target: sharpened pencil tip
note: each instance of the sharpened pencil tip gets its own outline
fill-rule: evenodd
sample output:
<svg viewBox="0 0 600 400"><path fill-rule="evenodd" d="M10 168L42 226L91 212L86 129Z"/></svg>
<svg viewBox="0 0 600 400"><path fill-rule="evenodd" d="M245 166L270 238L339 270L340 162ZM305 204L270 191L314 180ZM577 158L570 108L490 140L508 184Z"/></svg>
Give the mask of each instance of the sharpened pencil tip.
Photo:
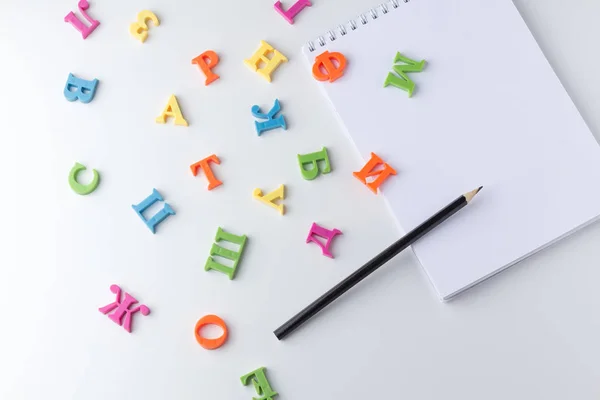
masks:
<svg viewBox="0 0 600 400"><path fill-rule="evenodd" d="M468 203L474 198L477 193L479 193L483 187L484 186L480 186L480 187L467 193L466 193L463 195Z"/></svg>

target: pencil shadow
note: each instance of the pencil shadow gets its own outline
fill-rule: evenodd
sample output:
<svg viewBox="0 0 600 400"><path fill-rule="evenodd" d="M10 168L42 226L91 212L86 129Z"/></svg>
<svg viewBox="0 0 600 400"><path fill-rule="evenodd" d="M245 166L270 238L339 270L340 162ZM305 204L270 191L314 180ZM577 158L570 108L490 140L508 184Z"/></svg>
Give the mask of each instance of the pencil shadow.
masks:
<svg viewBox="0 0 600 400"><path fill-rule="evenodd" d="M397 283L410 273L410 268L415 268L415 256L410 252L403 252L361 281L327 306L320 311L302 325L297 328L298 332L302 331L309 324L318 325L320 320L327 318L334 313L350 313L353 311L347 308L358 299L365 299L368 295L371 299L374 293L380 295L379 298L384 301L383 297L390 290L389 286L390 282ZM392 274L397 274L392 280L390 278Z"/></svg>

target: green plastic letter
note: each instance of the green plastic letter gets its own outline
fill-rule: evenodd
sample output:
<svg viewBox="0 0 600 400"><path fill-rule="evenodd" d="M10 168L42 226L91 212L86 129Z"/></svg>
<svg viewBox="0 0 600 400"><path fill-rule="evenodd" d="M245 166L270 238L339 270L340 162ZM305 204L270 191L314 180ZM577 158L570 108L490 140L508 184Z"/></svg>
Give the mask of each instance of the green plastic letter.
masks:
<svg viewBox="0 0 600 400"><path fill-rule="evenodd" d="M215 239L216 242L223 240L239 245L239 248L238 252L221 247L215 243L212 247L210 254L205 265L205 270L208 271L212 269L228 275L229 279L233 279L245 245L247 237L245 235L241 236L234 235L226 232L219 226ZM229 267L219 263L211 257L216 255L233 261L233 265Z"/></svg>
<svg viewBox="0 0 600 400"><path fill-rule="evenodd" d="M426 62L425 60L417 61L411 59L404 56L398 52L394 60L394 64L393 68L397 75L389 72L384 83L384 87L391 85L408 92L408 96L411 97L415 88L415 83L407 76L406 72L422 72ZM405 64L396 64L402 62Z"/></svg>
<svg viewBox="0 0 600 400"><path fill-rule="evenodd" d="M324 161L326 166L320 171L324 174L330 173L331 169L330 162L328 157L327 150L324 146L322 150L317 152L303 155L298 154L298 159L301 171L303 178L307 180L311 180L315 179L318 175L320 170L317 161ZM306 164L312 164L312 168L307 170L305 167Z"/></svg>
<svg viewBox="0 0 600 400"><path fill-rule="evenodd" d="M98 173L94 168L92 182L86 185L81 184L77 180L77 176L80 171L86 170L85 166L79 163L76 163L70 172L69 177L69 184L74 192L80 195L87 195L93 192L97 187L99 183L100 178Z"/></svg>
<svg viewBox="0 0 600 400"><path fill-rule="evenodd" d="M260 395L263 397L253 397L253 400L272 400L272 398L279 394L273 390L270 385L266 377L265 373L265 369L266 368L262 367L240 378L242 383L245 387L248 383L248 380L251 380L258 395ZM249 379L253 377L253 379Z"/></svg>

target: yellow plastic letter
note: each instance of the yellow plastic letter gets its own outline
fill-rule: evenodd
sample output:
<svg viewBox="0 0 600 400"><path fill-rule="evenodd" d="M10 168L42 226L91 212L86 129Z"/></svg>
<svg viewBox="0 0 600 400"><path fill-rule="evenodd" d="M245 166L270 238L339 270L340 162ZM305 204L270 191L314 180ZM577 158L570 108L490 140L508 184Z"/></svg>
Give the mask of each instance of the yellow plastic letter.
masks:
<svg viewBox="0 0 600 400"><path fill-rule="evenodd" d="M173 117L175 120L175 125L188 126L188 122L184 118L180 109L177 99L175 95L171 95L167 105L163 112L160 116L156 118L156 122L162 124L166 123L167 117Z"/></svg>
<svg viewBox="0 0 600 400"><path fill-rule="evenodd" d="M254 190L253 195L254 198L278 210L281 215L284 215L285 211L285 207L284 204L279 204L275 203L275 200L285 200L285 188L282 183L278 188L270 193L263 195L262 190L258 188Z"/></svg>
<svg viewBox="0 0 600 400"><path fill-rule="evenodd" d="M276 68L283 62L287 62L288 60L284 55L275 49L265 41L261 41L261 47L255 52L251 58L244 60L244 63L250 67L254 71L260 74L269 82L271 82L271 75ZM272 53L272 57L270 58L266 57ZM264 65L260 68L261 61Z"/></svg>
<svg viewBox="0 0 600 400"><path fill-rule="evenodd" d="M138 14L137 18L137 22L132 23L130 26L130 32L135 38L139 40L143 43L147 39L148 35L148 21L152 21L155 27L160 25L158 17L152 12L148 10L143 10Z"/></svg>

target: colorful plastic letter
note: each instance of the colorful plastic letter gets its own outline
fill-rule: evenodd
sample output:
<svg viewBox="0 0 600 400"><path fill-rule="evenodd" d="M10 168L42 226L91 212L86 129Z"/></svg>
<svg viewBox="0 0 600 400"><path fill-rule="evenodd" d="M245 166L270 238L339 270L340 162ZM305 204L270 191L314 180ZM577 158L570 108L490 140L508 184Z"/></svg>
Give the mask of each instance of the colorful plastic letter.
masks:
<svg viewBox="0 0 600 400"><path fill-rule="evenodd" d="M271 82L271 75L276 68L283 62L287 62L288 60L284 55L275 49L265 41L261 41L261 47L255 52L251 58L244 60L244 63L250 67L253 71L257 72L265 78L269 82ZM265 64L259 69L261 62ZM271 58L266 57L272 53L273 53Z"/></svg>
<svg viewBox="0 0 600 400"><path fill-rule="evenodd" d="M160 116L156 118L156 122L162 124L166 123L167 117L173 117L175 120L175 125L188 126L188 122L184 118L180 109L177 99L175 95L171 95L169 99L168 103L163 112Z"/></svg>
<svg viewBox="0 0 600 400"><path fill-rule="evenodd" d="M211 248L210 256L209 256L205 265L205 271L214 270L218 271L227 275L230 280L234 279L237 267L240 261L245 245L247 238L245 235L239 236L225 232L220 226L214 239L217 243L222 240L224 240L238 245L239 247L238 251L235 251L221 247L215 243ZM214 256L218 256L233 261L231 268L219 263L212 258Z"/></svg>
<svg viewBox="0 0 600 400"><path fill-rule="evenodd" d="M337 229L329 230L322 227L315 223L313 223L305 243L313 242L320 246L322 250L322 254L330 258L334 258L329 249L330 246L334 237L343 233ZM320 241L318 237L321 237L326 239L325 245Z"/></svg>
<svg viewBox="0 0 600 400"><path fill-rule="evenodd" d="M137 22L132 23L130 26L130 33L137 39L144 43L148 36L148 32L149 28L147 24L151 20L155 27L159 26L160 22L157 16L152 12L148 10L144 10L137 14Z"/></svg>
<svg viewBox="0 0 600 400"><path fill-rule="evenodd" d="M168 203L165 203L163 208L158 212L154 216L148 220L143 216L143 212L153 205L155 203L159 201L164 201L160 193L154 188L152 194L145 199L140 203L136 205L132 205L132 207L148 227L154 235L157 225L162 222L171 215L175 215L176 213Z"/></svg>
<svg viewBox="0 0 600 400"><path fill-rule="evenodd" d="M80 0L78 3L78 8L80 12L91 26L86 26L82 21L78 19L76 15L72 12L70 12L65 16L64 21L72 24L82 35L83 39L85 39L96 29L100 22L90 17L85 11L89 8L89 4L87 0Z"/></svg>
<svg viewBox="0 0 600 400"><path fill-rule="evenodd" d="M409 97L411 97L415 88L415 83L407 76L406 72L421 72L426 64L426 60L416 61L404 56L399 52L397 52L394 62L393 70L395 71L397 75L391 72L388 74L384 83L384 87L391 85L397 88L407 91ZM405 64L397 64L402 61Z"/></svg>
<svg viewBox="0 0 600 400"><path fill-rule="evenodd" d="M122 289L117 285L114 284L110 286L110 291L116 295L115 301L99 309L105 315L114 310L114 312L108 317L114 322L123 327L127 332L131 332L132 316L140 310L142 315L146 316L150 314L150 309L145 305L139 305L132 309L130 307L138 302L137 300L128 293L125 293L124 301L121 296Z"/></svg>
<svg viewBox="0 0 600 400"><path fill-rule="evenodd" d="M222 346L227 339L228 335L228 330L226 325L224 321L219 317L215 315L207 315L198 320L195 326L195 336L198 343L204 348L209 350L213 350L218 348ZM219 337L215 339L209 339L205 338L200 335L200 331L202 327L207 325L217 325L223 330L223 334Z"/></svg>
<svg viewBox="0 0 600 400"><path fill-rule="evenodd" d="M293 24L294 22L294 17L306 7L310 7L312 5L309 0L298 0L295 4L290 7L287 11L284 11L279 0L274 5L274 7L277 11L288 23Z"/></svg>
<svg viewBox="0 0 600 400"><path fill-rule="evenodd" d="M263 196L263 193L261 189L257 188L254 190L253 195L254 198L278 210L281 215L284 215L285 211L285 207L284 204L278 204L274 201L278 199L283 200L285 199L285 188L282 183L277 189Z"/></svg>
<svg viewBox="0 0 600 400"><path fill-rule="evenodd" d="M194 176L196 176L199 169L203 170L209 182L208 190L211 190L221 185L223 183L215 177L209 164L213 162L217 164L221 164L219 159L214 153L208 157L190 166L190 168Z"/></svg>
<svg viewBox="0 0 600 400"><path fill-rule="evenodd" d="M220 76L211 70L219 63L219 56L215 52L211 50L207 50L192 60L192 64L196 64L206 76L205 84L206 86L220 78Z"/></svg>
<svg viewBox="0 0 600 400"><path fill-rule="evenodd" d="M246 375L241 377L241 381L244 386L248 386L249 380L253 383L256 393L262 397L256 398L253 397L253 400L271 400L279 394L273 390L270 385L266 377L265 371L266 367L262 367Z"/></svg>
<svg viewBox="0 0 600 400"><path fill-rule="evenodd" d="M79 172L85 170L86 168L85 166L79 163L75 163L74 167L71 170L69 176L69 182L70 186L74 192L80 195L87 195L93 192L97 187L99 183L100 177L97 171L93 168L93 177L92 182L86 185L81 184L77 180L77 176Z"/></svg>
<svg viewBox="0 0 600 400"><path fill-rule="evenodd" d="M94 97L99 80L97 79L90 81L78 78L71 73L70 73L66 84L64 90L64 95L67 100L71 102L78 100L84 103L88 103L92 101Z"/></svg>
<svg viewBox="0 0 600 400"><path fill-rule="evenodd" d="M345 56L342 53L326 51L316 57L312 70L314 78L320 81L326 81L333 82L341 77L344 73L347 63Z"/></svg>
<svg viewBox="0 0 600 400"><path fill-rule="evenodd" d="M275 129L280 127L287 131L287 127L285 119L283 115L281 115L275 119L275 115L281 110L280 100L276 99L274 105L271 109L267 114L261 113L259 105L254 105L251 109L252 114L255 118L266 119L266 121L262 122L255 121L255 127L259 137L264 131Z"/></svg>
<svg viewBox="0 0 600 400"><path fill-rule="evenodd" d="M319 171L324 174L327 174L331 172L331 168L326 147L323 147L321 151L303 155L298 154L298 159L302 175L304 179L309 180L313 180L319 175ZM324 161L325 165L323 169L319 169L318 161ZM308 164L312 165L311 169L306 169L304 166Z"/></svg>
<svg viewBox="0 0 600 400"><path fill-rule="evenodd" d="M397 174L395 170L374 153L371 153L371 158L359 172L353 172L353 175L356 177L371 190L377 195L378 189L385 180L387 178L391 175L395 175ZM369 177L378 177L367 183L366 179ZM374 169L383 163L383 169L376 170Z"/></svg>

